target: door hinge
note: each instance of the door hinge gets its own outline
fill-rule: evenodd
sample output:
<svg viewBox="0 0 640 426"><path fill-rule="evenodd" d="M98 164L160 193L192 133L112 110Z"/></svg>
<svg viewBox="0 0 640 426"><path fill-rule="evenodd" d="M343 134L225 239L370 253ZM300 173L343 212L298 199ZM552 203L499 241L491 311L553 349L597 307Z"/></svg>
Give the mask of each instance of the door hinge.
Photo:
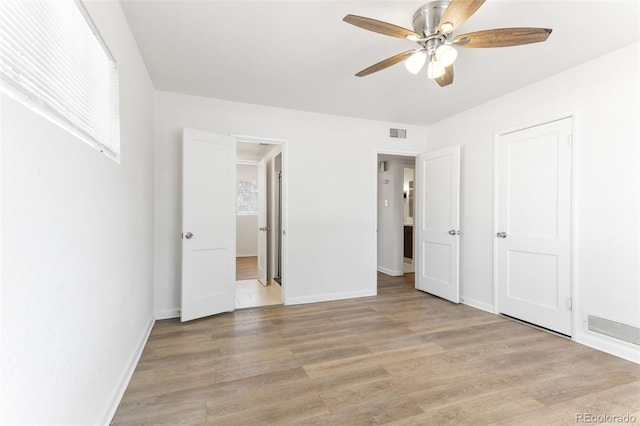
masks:
<svg viewBox="0 0 640 426"><path fill-rule="evenodd" d="M567 303L569 311L570 310L572 310L572 299L571 297L567 299Z"/></svg>

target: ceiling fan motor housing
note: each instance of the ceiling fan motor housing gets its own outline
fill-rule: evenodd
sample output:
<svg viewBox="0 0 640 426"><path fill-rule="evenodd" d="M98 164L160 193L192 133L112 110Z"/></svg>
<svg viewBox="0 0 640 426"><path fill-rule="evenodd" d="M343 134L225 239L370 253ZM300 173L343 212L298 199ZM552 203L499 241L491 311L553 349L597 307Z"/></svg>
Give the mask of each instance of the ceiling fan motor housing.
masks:
<svg viewBox="0 0 640 426"><path fill-rule="evenodd" d="M442 15L451 1L443 0L438 1L434 1L424 5L415 12L412 20L414 31L425 38L418 43L423 46L429 55L433 55L436 49L445 42L446 38L443 34L439 33L438 28Z"/></svg>
<svg viewBox="0 0 640 426"><path fill-rule="evenodd" d="M426 38L430 36L438 33L438 25L443 14L451 1L445 0L440 0L438 1L434 1L424 5L415 12L412 19L413 27L415 32L422 35Z"/></svg>

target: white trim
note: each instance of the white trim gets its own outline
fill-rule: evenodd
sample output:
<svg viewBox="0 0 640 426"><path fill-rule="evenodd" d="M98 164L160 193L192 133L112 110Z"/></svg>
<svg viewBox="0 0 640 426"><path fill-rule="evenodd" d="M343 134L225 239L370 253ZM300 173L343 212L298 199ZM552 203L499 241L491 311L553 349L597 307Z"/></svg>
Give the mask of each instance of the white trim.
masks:
<svg viewBox="0 0 640 426"><path fill-rule="evenodd" d="M110 424L114 416L136 368L152 331L155 321L154 319L151 319L148 324L146 329L140 342L121 378L119 384L116 388L109 405L106 407L106 411L103 413L102 420L99 424Z"/></svg>
<svg viewBox="0 0 640 426"><path fill-rule="evenodd" d="M235 133L231 133L230 136L236 138L237 142L260 143L272 144L279 145L283 145L289 141L286 139L274 138L262 137L258 136L244 135Z"/></svg>
<svg viewBox="0 0 640 426"><path fill-rule="evenodd" d="M570 178L570 198L570 247L570 285L572 309L572 319L571 323L572 335L574 341L581 328L580 311L581 304L579 295L578 276L578 258L579 254L578 243L579 236L577 230L579 229L578 202L578 176L578 163L580 145L579 128L578 124L579 118L579 114L576 109L564 118L571 118L572 122L572 131L570 153L570 165L571 169Z"/></svg>
<svg viewBox="0 0 640 426"><path fill-rule="evenodd" d="M379 266L377 269L377 271L385 274L391 276L403 276L404 274L404 270L399 271L397 270L393 270Z"/></svg>
<svg viewBox="0 0 640 426"><path fill-rule="evenodd" d="M361 290L357 291L323 294L299 297L290 297L286 304L287 305L305 304L312 303L340 300L365 297L377 296L377 290Z"/></svg>
<svg viewBox="0 0 640 426"><path fill-rule="evenodd" d="M236 258L239 257L257 257L257 253L253 253L255 254L236 254Z"/></svg>
<svg viewBox="0 0 640 426"><path fill-rule="evenodd" d="M247 160L237 159L236 161L236 165L247 165L256 166L258 165L258 161L254 160ZM237 143L240 141L236 141Z"/></svg>
<svg viewBox="0 0 640 426"><path fill-rule="evenodd" d="M3 309L3 300L1 295L3 294L2 278L3 274L0 272L0 342L4 342L3 334L4 327L2 318L4 318L2 313ZM4 118L2 114L2 107L5 97L1 92L0 95L0 171L2 168L2 139L3 141L2 132ZM7 399L5 398L6 386L0 386L0 412L5 413L7 412L4 406ZM2 241L2 224L4 223L2 220L2 205L3 201L1 187L2 177L2 173L0 173L0 241ZM7 351L0 350L0 366L6 365L4 362L4 358L3 354ZM0 244L0 271L2 271L3 258L2 255L2 244ZM4 369L0 368L0 383L6 383L3 376Z"/></svg>
<svg viewBox="0 0 640 426"><path fill-rule="evenodd" d="M590 331L581 330L574 333L573 340L580 344L584 345L597 350L602 351L621 358L635 363L640 364L640 352L637 346L620 342L616 339L590 332Z"/></svg>
<svg viewBox="0 0 640 426"><path fill-rule="evenodd" d="M170 319L175 318L179 318L180 316L180 308L172 308L174 309L162 310L164 311L155 312L155 319L158 320Z"/></svg>
<svg viewBox="0 0 640 426"><path fill-rule="evenodd" d="M502 136L512 133L531 128L562 120L568 118L574 118L576 114L576 110L572 110L562 113L556 114L543 118L524 123L507 128L496 131L495 134Z"/></svg>
<svg viewBox="0 0 640 426"><path fill-rule="evenodd" d="M111 62L115 64L117 63L114 56L105 41L86 8L82 0L74 0L74 1L80 12L83 16L89 27L96 38L98 42Z"/></svg>
<svg viewBox="0 0 640 426"><path fill-rule="evenodd" d="M494 135L493 154L493 190L492 194L493 198L492 223L492 230L491 234L492 242L492 250L493 254L492 263L493 295L493 313L497 315L499 312L499 305L498 298L499 293L498 270L498 247L495 235L496 235L498 227L498 215L499 207L498 203L499 181L499 175L498 171L499 163L499 149L498 149L501 133L495 131Z"/></svg>
<svg viewBox="0 0 640 426"><path fill-rule="evenodd" d="M488 312L494 314L494 306L488 303L475 299L469 298L465 296L460 296L460 303L467 305L474 308Z"/></svg>

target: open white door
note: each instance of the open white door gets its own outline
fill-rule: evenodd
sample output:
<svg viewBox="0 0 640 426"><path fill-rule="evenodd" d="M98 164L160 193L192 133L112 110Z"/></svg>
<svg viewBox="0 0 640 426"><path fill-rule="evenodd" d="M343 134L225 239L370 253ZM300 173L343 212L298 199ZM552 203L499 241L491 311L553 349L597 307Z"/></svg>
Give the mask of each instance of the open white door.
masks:
<svg viewBox="0 0 640 426"><path fill-rule="evenodd" d="M499 312L571 336L571 273L570 269L571 193L571 143L572 119L567 118L503 135L498 138L497 226L496 233L497 255L498 302Z"/></svg>
<svg viewBox="0 0 640 426"><path fill-rule="evenodd" d="M263 159L258 164L258 248L257 271L257 278L262 285L267 285L267 245L268 233L270 230L267 219L267 174L265 160Z"/></svg>
<svg viewBox="0 0 640 426"><path fill-rule="evenodd" d="M460 198L460 145L447 148L422 154L417 157L416 180L417 201L420 205L416 212L416 228L418 264L416 287L421 290L459 304L459 220Z"/></svg>
<svg viewBox="0 0 640 426"><path fill-rule="evenodd" d="M234 138L222 136L185 128L183 134L183 189L182 212L183 216L181 321L186 321L222 312L233 311L235 307L235 273L236 229L235 224L236 172L235 168L236 150L236 142Z"/></svg>

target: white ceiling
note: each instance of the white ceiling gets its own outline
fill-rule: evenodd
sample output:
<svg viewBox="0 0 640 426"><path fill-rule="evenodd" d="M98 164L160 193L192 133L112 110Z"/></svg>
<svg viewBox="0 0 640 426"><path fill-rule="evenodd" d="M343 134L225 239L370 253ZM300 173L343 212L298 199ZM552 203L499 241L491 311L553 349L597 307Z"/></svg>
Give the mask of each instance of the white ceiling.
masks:
<svg viewBox="0 0 640 426"><path fill-rule="evenodd" d="M272 144L256 143L239 142L236 144L237 148L237 160L256 162L256 163L264 158L274 147Z"/></svg>
<svg viewBox="0 0 640 426"><path fill-rule="evenodd" d="M458 113L626 45L639 39L639 1L595 1L489 0L453 35L490 28L529 26L553 28L553 32L546 43L495 49L459 49L454 84L444 88L427 79L424 69L419 75L412 75L400 64L363 78L354 77L356 72L385 58L417 46L414 42L373 33L342 22L347 13L365 16L410 28L412 15L425 1L241 1L158 1L122 0L123 7L156 89L249 103L411 124L426 125ZM615 64L611 64L611 75L602 76L602 85L615 76Z"/></svg>

